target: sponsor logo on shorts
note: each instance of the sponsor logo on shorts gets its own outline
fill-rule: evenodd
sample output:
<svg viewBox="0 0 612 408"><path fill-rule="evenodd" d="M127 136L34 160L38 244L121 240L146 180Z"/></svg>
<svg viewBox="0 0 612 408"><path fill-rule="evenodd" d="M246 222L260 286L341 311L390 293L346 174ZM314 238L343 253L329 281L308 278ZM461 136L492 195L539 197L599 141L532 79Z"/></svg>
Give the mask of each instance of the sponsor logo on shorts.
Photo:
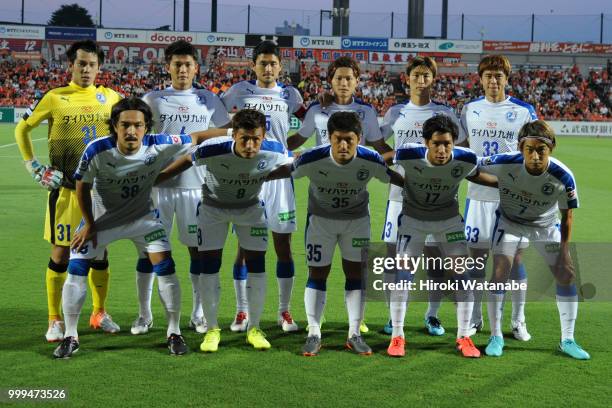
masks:
<svg viewBox="0 0 612 408"><path fill-rule="evenodd" d="M295 211L288 211L290 212L286 212L278 213L278 220L281 222L285 222L290 221L295 219Z"/></svg>
<svg viewBox="0 0 612 408"><path fill-rule="evenodd" d="M559 252L560 248L560 247L559 243L551 243L545 245L545 251L549 253L554 253Z"/></svg>
<svg viewBox="0 0 612 408"><path fill-rule="evenodd" d="M163 229L159 229L144 236L146 242L151 242L164 238L166 238L166 231Z"/></svg>
<svg viewBox="0 0 612 408"><path fill-rule="evenodd" d="M188 225L188 233L193 234L197 233L197 225Z"/></svg>
<svg viewBox="0 0 612 408"><path fill-rule="evenodd" d="M255 237L267 237L268 233L267 227L251 227L250 236Z"/></svg>
<svg viewBox="0 0 612 408"><path fill-rule="evenodd" d="M369 245L370 239L368 238L353 238L352 241L352 247L366 247Z"/></svg>
<svg viewBox="0 0 612 408"><path fill-rule="evenodd" d="M464 232L465 231L456 231L458 232L454 232L448 233L446 234L446 238L448 243L454 242L465 241L466 239Z"/></svg>

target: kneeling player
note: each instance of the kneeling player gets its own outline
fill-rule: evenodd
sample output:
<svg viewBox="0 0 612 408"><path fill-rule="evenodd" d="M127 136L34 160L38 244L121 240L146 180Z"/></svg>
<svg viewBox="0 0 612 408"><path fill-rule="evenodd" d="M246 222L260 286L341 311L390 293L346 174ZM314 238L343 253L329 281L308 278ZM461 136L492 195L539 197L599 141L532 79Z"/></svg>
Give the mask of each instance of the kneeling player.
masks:
<svg viewBox="0 0 612 408"><path fill-rule="evenodd" d="M305 356L318 355L321 345L321 318L326 300L326 283L336 245L340 247L343 269L346 277L345 288L345 299L349 320L348 339L345 346L357 354L370 355L372 351L360 335L361 309L363 286L361 267L363 256L362 251L368 246L370 238L369 194L366 188L369 181L374 177L384 182L392 181L400 187L404 182L400 175L388 169L379 154L359 145L362 130L359 116L353 112L336 112L328 119L327 128L331 143L308 150L297 159L292 168L293 178L309 177L310 181L305 245L309 269L309 275L305 292L305 305L308 321L308 337L302 351Z"/></svg>
<svg viewBox="0 0 612 408"><path fill-rule="evenodd" d="M187 144L191 143L191 137L145 134L152 127L152 113L148 105L138 98L127 98L113 105L109 122L110 136L97 139L87 146L75 175L79 205L83 214L83 221L73 240L67 279L63 288L63 307L65 315L66 333L64 340L53 352L55 358L68 358L79 349L77 326L86 293L88 272L92 260L102 255L109 244L121 239L129 239L133 241L139 252L146 252L158 277L160 297L168 318L167 343L171 355L180 355L189 351L179 329L180 303L180 288L170 251L170 245L163 226L155 215L151 198L151 191L156 177L168 160Z"/></svg>
<svg viewBox="0 0 612 408"><path fill-rule="evenodd" d="M257 349L267 349L271 347L259 325L264 306L266 289L265 258L268 236L267 222L264 208L258 197L264 182L271 171L290 161L286 151L281 143L264 139L266 124L266 116L258 111L246 109L236 113L232 120L232 137L218 137L200 145L191 158L187 156L175 162L164 171L160 179L166 179L189 167L192 159L195 165L206 165L206 177L202 189L202 201L198 208L198 249L201 254L203 269L200 275L200 288L203 304L204 316L208 324L208 330L200 347L203 352L217 352L220 339L220 330L217 317L220 294L219 272L221 265L222 254L230 222L234 224L239 244L245 255L247 271L247 296L249 315L247 331L247 342Z"/></svg>
<svg viewBox="0 0 612 408"><path fill-rule="evenodd" d="M403 168L406 180L404 186L402 211L398 221L397 255L401 257L420 257L429 234L438 242L443 256L454 259L453 265L465 264L463 258L467 257L467 247L465 242L463 221L458 211L457 193L460 182L464 179L496 187L496 181L494 177L477 173L477 156L471 150L453 146L458 136L458 127L448 115L435 115L423 123L423 133L424 145L411 143L405 144L396 150L395 162ZM458 350L466 357L479 357L480 353L468 335L473 302L470 291L462 289L457 290L457 318L458 328L456 344ZM390 298L390 309L393 330L391 342L387 351L389 355L399 357L405 355L405 343L403 329L408 297L408 289L401 289L392 291ZM412 280L414 271L399 270L398 275L403 280ZM466 277L460 273L455 273L453 277L459 286ZM457 268L452 272L461 272Z"/></svg>
<svg viewBox="0 0 612 408"><path fill-rule="evenodd" d="M574 208L578 208L577 188L573 174L562 162L550 156L556 145L554 131L544 121L538 120L524 125L519 132L519 146L520 152L496 155L482 159L480 169L498 176L499 182L500 203L492 244L494 256L494 273L491 283L503 283L507 281L511 270L514 256L528 246L530 240L549 265L557 283L557 302L561 326L561 340L559 347L562 352L576 359L587 360L591 356L574 341L574 327L577 314L578 302L574 268L570 257L569 248ZM503 291L489 291L488 311L491 328L491 336L485 351L489 356L502 356L504 343L501 330ZM558 208L562 212L559 230Z"/></svg>

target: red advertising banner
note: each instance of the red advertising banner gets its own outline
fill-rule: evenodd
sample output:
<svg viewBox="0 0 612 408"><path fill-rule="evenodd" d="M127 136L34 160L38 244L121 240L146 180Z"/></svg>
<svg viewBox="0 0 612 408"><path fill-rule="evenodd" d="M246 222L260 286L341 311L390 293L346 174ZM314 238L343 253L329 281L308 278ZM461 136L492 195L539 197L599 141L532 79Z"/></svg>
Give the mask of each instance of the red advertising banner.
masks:
<svg viewBox="0 0 612 408"><path fill-rule="evenodd" d="M529 51L531 53L553 53L576 54L612 54L612 44L602 44L580 43L552 42L535 42L530 44Z"/></svg>
<svg viewBox="0 0 612 408"><path fill-rule="evenodd" d="M40 52L42 44L42 40L38 39L24 39L6 38L2 38L0 41L0 50L5 51L7 50L11 51L24 52Z"/></svg>
<svg viewBox="0 0 612 408"><path fill-rule="evenodd" d="M403 65L408 63L410 59L414 58L418 54L413 52L387 52L369 51L369 62L373 64L396 64Z"/></svg>
<svg viewBox="0 0 612 408"><path fill-rule="evenodd" d="M312 59L321 62L331 62L342 56L348 56L360 62L368 62L369 52L362 50L331 50L313 49L291 48L281 48L281 54L282 58L294 60L305 59Z"/></svg>
<svg viewBox="0 0 612 408"><path fill-rule="evenodd" d="M493 51L516 52L529 52L530 42L498 41L483 41L483 51Z"/></svg>

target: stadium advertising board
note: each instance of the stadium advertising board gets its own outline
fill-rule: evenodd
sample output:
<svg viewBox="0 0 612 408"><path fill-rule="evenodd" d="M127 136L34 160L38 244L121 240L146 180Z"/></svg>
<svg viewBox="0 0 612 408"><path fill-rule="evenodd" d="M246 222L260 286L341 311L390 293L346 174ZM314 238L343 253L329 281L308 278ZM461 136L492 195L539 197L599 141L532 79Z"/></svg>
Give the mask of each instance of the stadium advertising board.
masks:
<svg viewBox="0 0 612 408"><path fill-rule="evenodd" d="M400 52L369 52L369 62L373 64L397 64L402 65L408 63L409 59L415 57L418 53Z"/></svg>
<svg viewBox="0 0 612 408"><path fill-rule="evenodd" d="M556 135L561 136L581 136L612 137L612 122L598 122L554 121L546 121L554 130Z"/></svg>
<svg viewBox="0 0 612 408"><path fill-rule="evenodd" d="M297 60L304 59L308 59L315 60L319 62L331 62L342 56L348 56L359 62L368 62L369 51L351 50L323 50L317 49L283 48L281 51L281 55L283 59Z"/></svg>
<svg viewBox="0 0 612 408"><path fill-rule="evenodd" d="M457 52L464 53L473 53L480 54L483 50L483 46L482 41L457 41L437 40L436 43L436 49L439 51Z"/></svg>
<svg viewBox="0 0 612 408"><path fill-rule="evenodd" d="M41 40L45 39L45 27L38 26L16 25L0 25L0 39L37 39Z"/></svg>
<svg viewBox="0 0 612 408"><path fill-rule="evenodd" d="M146 31L146 43L151 44L169 44L176 41L180 40L184 40L190 43L194 43L196 39L198 33L192 32L156 31Z"/></svg>
<svg viewBox="0 0 612 408"><path fill-rule="evenodd" d="M377 38L355 37L343 37L341 43L341 48L344 50L357 50L380 51L387 51L389 42L388 38Z"/></svg>
<svg viewBox="0 0 612 408"><path fill-rule="evenodd" d="M16 39L12 38L6 39L0 38L0 51L6 50L20 52L37 52L41 50L42 42L41 40L21 39Z"/></svg>
<svg viewBox="0 0 612 408"><path fill-rule="evenodd" d="M14 108L12 107L0 107L0 123L13 123L14 121Z"/></svg>
<svg viewBox="0 0 612 408"><path fill-rule="evenodd" d="M529 52L530 42L500 41L483 41L483 51L492 51L515 52Z"/></svg>
<svg viewBox="0 0 612 408"><path fill-rule="evenodd" d="M612 44L575 43L561 42L534 42L530 44L529 51L531 53L552 53L575 54L612 54Z"/></svg>
<svg viewBox="0 0 612 408"><path fill-rule="evenodd" d="M239 46L245 46L245 34L214 33L198 33L194 44L203 45L216 45Z"/></svg>
<svg viewBox="0 0 612 408"><path fill-rule="evenodd" d="M73 41L80 40L96 40L96 29L90 28L68 27L45 27L45 38L48 40L69 40Z"/></svg>
<svg viewBox="0 0 612 408"><path fill-rule="evenodd" d="M296 48L323 49L341 49L341 37L324 37L302 36L293 36L293 47Z"/></svg>
<svg viewBox="0 0 612 408"><path fill-rule="evenodd" d="M268 40L273 41L281 47L293 47L293 36L271 35L247 34L245 37L245 45L248 47L254 47L258 45L261 41Z"/></svg>
<svg viewBox="0 0 612 408"><path fill-rule="evenodd" d="M141 30L127 30L105 29L97 29L97 41L102 42L129 43L143 43L147 42L147 31Z"/></svg>
<svg viewBox="0 0 612 408"><path fill-rule="evenodd" d="M388 51L406 51L410 52L427 51L436 51L436 40L418 39L392 38L389 40Z"/></svg>

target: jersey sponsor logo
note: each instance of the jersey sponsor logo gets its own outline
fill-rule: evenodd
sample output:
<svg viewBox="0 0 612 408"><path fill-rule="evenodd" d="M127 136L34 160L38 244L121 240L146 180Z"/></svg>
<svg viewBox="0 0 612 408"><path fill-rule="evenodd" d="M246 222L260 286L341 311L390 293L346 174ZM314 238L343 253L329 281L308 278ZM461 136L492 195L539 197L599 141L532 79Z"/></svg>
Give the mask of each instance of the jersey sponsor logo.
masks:
<svg viewBox="0 0 612 408"><path fill-rule="evenodd" d="M465 236L464 231L457 231L455 232L447 233L446 235L446 239L448 243L464 241L466 240Z"/></svg>
<svg viewBox="0 0 612 408"><path fill-rule="evenodd" d="M79 167L79 171L81 171L82 172L87 170L89 163L89 161L84 159L80 161Z"/></svg>
<svg viewBox="0 0 612 408"><path fill-rule="evenodd" d="M70 101L69 97L65 96L60 96L60 100L62 100L69 103Z"/></svg>
<svg viewBox="0 0 612 408"><path fill-rule="evenodd" d="M149 165L153 164L156 160L157 159L157 155L147 155L145 158L144 163L145 165Z"/></svg>
<svg viewBox="0 0 612 408"><path fill-rule="evenodd" d="M176 135L172 135L171 138L173 144L181 144L181 139L180 137Z"/></svg>
<svg viewBox="0 0 612 408"><path fill-rule="evenodd" d="M493 121L487 121L486 124L487 128L493 129L497 127L497 123Z"/></svg>
<svg viewBox="0 0 612 408"><path fill-rule="evenodd" d="M472 112L479 117L480 117L480 115L481 111L473 110Z"/></svg>
<svg viewBox="0 0 612 408"><path fill-rule="evenodd" d="M225 168L225 169L229 170L230 166L228 164L224 163L220 163L220 166Z"/></svg>
<svg viewBox="0 0 612 408"><path fill-rule="evenodd" d="M267 227L251 227L250 234L250 236L255 237L267 237L268 233Z"/></svg>
<svg viewBox="0 0 612 408"><path fill-rule="evenodd" d="M570 187L566 187L567 198L571 200L576 198L576 191L574 188Z"/></svg>
<svg viewBox="0 0 612 408"><path fill-rule="evenodd" d="M163 228L158 230L154 231L144 236L145 241L148 242L152 242L161 239L166 238L166 232Z"/></svg>
<svg viewBox="0 0 612 408"><path fill-rule="evenodd" d="M106 102L106 98L104 94L102 93L96 93L96 97L97 101L101 104L105 104Z"/></svg>
<svg viewBox="0 0 612 408"><path fill-rule="evenodd" d="M268 163L264 160L261 160L257 165L257 169L260 170L260 171L265 169Z"/></svg>
<svg viewBox="0 0 612 408"><path fill-rule="evenodd" d="M327 177L329 172L327 171L323 171L319 170L318 172L325 177Z"/></svg>
<svg viewBox="0 0 612 408"><path fill-rule="evenodd" d="M116 165L113 163L109 162L105 163L110 167L112 168L116 168Z"/></svg>
<svg viewBox="0 0 612 408"><path fill-rule="evenodd" d="M517 118L518 115L516 111L514 110L510 110L512 111L508 111L505 116L507 121L510 122L514 122Z"/></svg>
<svg viewBox="0 0 612 408"><path fill-rule="evenodd" d="M188 233L191 234L196 234L198 229L197 225L188 225Z"/></svg>
<svg viewBox="0 0 612 408"><path fill-rule="evenodd" d="M462 167L463 166L457 165L459 166L455 166L451 171L451 175L456 178L458 178L462 176L464 171Z"/></svg>
<svg viewBox="0 0 612 408"><path fill-rule="evenodd" d="M414 166L413 169L417 171L420 174L422 174L423 168L416 166Z"/></svg>
<svg viewBox="0 0 612 408"><path fill-rule="evenodd" d="M511 173L507 173L508 175L512 180L514 183L516 180L516 176L515 176Z"/></svg>
<svg viewBox="0 0 612 408"><path fill-rule="evenodd" d="M206 97L204 95L200 94L198 94L197 99L197 103L201 105L206 105L207 101Z"/></svg>
<svg viewBox="0 0 612 408"><path fill-rule="evenodd" d="M548 196L553 194L554 190L554 188L553 184L549 183L545 183L541 188L541 191L543 194Z"/></svg>
<svg viewBox="0 0 612 408"><path fill-rule="evenodd" d="M295 220L295 212L294 210L286 212L278 213L278 220L281 222L287 222L293 220Z"/></svg>
<svg viewBox="0 0 612 408"><path fill-rule="evenodd" d="M369 245L370 239L368 238L353 238L352 241L352 247L363 248L361 247L366 247Z"/></svg>
<svg viewBox="0 0 612 408"><path fill-rule="evenodd" d="M290 96L289 93L290 92L286 89L283 89L283 90L280 95L282 99L288 100Z"/></svg>
<svg viewBox="0 0 612 408"><path fill-rule="evenodd" d="M555 253L559 252L560 248L560 244L558 243L551 243L545 245L545 251L549 253Z"/></svg>
<svg viewBox="0 0 612 408"><path fill-rule="evenodd" d="M178 111L182 113L186 113L189 112L189 107L184 105L182 105L178 107Z"/></svg>
<svg viewBox="0 0 612 408"><path fill-rule="evenodd" d="M363 181L367 179L368 179L370 172L369 174L369 170L365 169L361 169L357 172L356 176L358 180Z"/></svg>

